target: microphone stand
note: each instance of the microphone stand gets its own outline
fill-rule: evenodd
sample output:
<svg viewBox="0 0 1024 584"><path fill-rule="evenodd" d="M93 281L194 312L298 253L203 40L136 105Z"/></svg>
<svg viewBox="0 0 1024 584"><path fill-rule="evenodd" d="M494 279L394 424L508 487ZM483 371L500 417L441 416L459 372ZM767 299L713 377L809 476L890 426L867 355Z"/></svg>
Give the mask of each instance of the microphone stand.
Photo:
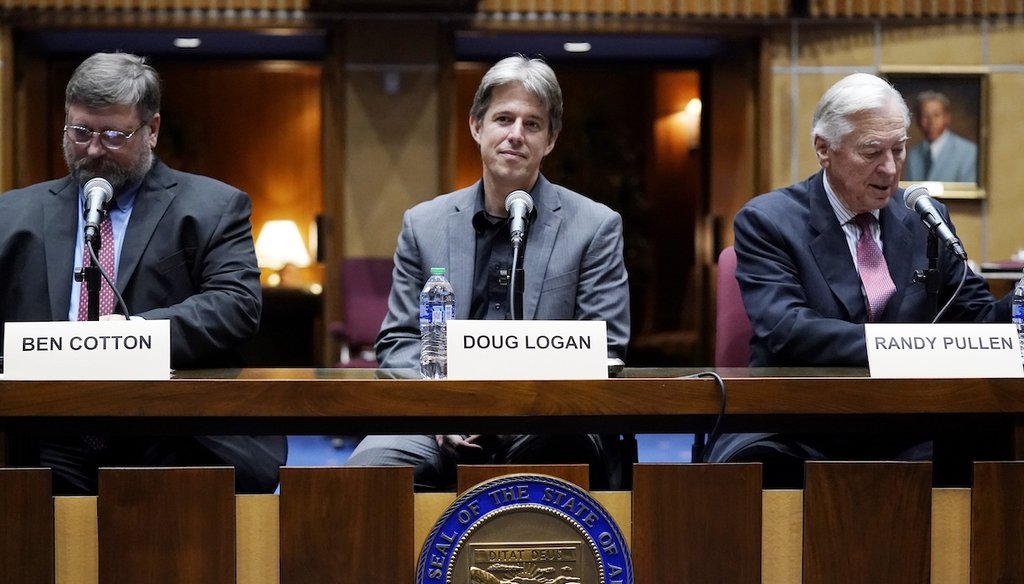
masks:
<svg viewBox="0 0 1024 584"><path fill-rule="evenodd" d="M85 238L83 241L83 245L91 246L90 261L88 266L83 266L75 275L75 279L87 287L87 319L90 321L99 321L99 301L101 282L100 268L96 261L102 244L99 232L98 231L93 239Z"/></svg>
<svg viewBox="0 0 1024 584"><path fill-rule="evenodd" d="M513 270L510 291L511 312L512 320L523 320L523 301L525 272L523 267L525 262L525 254L523 245L513 245Z"/></svg>
<svg viewBox="0 0 1024 584"><path fill-rule="evenodd" d="M937 236L929 229L926 252L928 261L928 268L925 270L915 270L914 281L920 283L924 283L926 292L926 306L928 313L928 321L933 322L938 312L940 280L939 278L938 259L939 245Z"/></svg>

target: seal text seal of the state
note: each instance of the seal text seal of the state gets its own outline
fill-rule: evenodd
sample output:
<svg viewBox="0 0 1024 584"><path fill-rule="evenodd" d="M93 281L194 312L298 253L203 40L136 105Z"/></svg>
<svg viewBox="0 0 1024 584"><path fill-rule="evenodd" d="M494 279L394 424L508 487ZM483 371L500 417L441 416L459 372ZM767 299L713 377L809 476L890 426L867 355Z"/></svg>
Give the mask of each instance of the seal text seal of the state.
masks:
<svg viewBox="0 0 1024 584"><path fill-rule="evenodd" d="M624 538L611 516L590 494L574 484L547 475L527 474L512 474L481 483L457 498L436 523L421 551L417 567L417 584L633 584L631 559Z"/></svg>

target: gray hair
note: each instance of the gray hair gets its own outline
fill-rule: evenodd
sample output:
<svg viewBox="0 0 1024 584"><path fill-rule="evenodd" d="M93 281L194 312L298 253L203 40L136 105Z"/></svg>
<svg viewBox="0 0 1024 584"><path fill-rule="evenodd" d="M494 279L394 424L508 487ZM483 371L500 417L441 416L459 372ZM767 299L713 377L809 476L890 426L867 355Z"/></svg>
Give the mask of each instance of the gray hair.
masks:
<svg viewBox="0 0 1024 584"><path fill-rule="evenodd" d="M142 121L149 121L160 109L161 92L159 76L144 57L119 52L117 53L96 53L86 59L76 68L67 85L65 96L65 112L72 105L82 105L93 108L99 108L114 105L135 105Z"/></svg>
<svg viewBox="0 0 1024 584"><path fill-rule="evenodd" d="M503 59L494 65L484 76L476 92L470 111L471 117L478 122L482 121L490 104L493 91L496 87L518 82L547 109L549 120L549 135L561 131L563 107L561 90L553 70L540 58L529 58L518 54Z"/></svg>
<svg viewBox="0 0 1024 584"><path fill-rule="evenodd" d="M950 112L951 103L948 97L944 94L940 92L932 90L926 90L919 93L916 98L915 114L920 115L921 108L925 102L932 101L938 101L943 107L945 114Z"/></svg>
<svg viewBox="0 0 1024 584"><path fill-rule="evenodd" d="M905 128L909 128L910 122L909 110L902 96L889 82L872 74L854 73L842 79L829 88L819 101L813 114L811 135L812 141L820 135L832 149L837 147L843 138L854 129L849 118L860 112L886 109L894 104L903 115Z"/></svg>

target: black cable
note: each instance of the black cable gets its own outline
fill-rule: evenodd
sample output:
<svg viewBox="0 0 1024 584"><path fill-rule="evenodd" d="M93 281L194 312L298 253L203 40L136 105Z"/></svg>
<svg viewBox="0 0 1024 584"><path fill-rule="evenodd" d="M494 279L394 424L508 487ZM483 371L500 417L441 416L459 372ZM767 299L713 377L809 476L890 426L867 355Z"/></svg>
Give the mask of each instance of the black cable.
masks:
<svg viewBox="0 0 1024 584"><path fill-rule="evenodd" d="M117 303L121 308L126 319L129 319L129 313L125 302L122 296L117 289L110 276L103 269L92 245L83 241L83 243L86 247L95 266L98 268L101 275L113 292L117 301ZM83 280L82 284L84 287L87 283Z"/></svg>
<svg viewBox="0 0 1024 584"><path fill-rule="evenodd" d="M962 263L962 273L960 281L954 292L944 306L938 312L932 322L932 324L937 323L942 316L948 309L959 294L965 282L968 269L968 265L965 259Z"/></svg>
<svg viewBox="0 0 1024 584"><path fill-rule="evenodd" d="M720 408L714 424L711 431L707 435L707 439L703 446L699 452L699 459L692 462L707 462L708 455L712 450L720 435L720 425L725 414L727 402L727 393L725 383L721 376L717 373L713 371L705 371L689 375L682 377L691 379L696 378L713 378L716 382L720 395Z"/></svg>

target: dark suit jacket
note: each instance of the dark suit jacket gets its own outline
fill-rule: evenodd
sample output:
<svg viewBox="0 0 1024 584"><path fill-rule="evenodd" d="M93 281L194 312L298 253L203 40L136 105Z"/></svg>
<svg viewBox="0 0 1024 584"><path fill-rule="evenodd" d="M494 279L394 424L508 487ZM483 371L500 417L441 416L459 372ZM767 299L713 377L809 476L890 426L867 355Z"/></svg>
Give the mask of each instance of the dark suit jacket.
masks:
<svg viewBox="0 0 1024 584"><path fill-rule="evenodd" d="M537 216L529 227L525 254L523 308L524 319L581 320L606 320L609 357L624 359L630 333L629 290L624 262L621 216L607 207L540 177L531 192ZM456 296L456 318L467 319L471 309L475 266L475 232L471 219L482 187L479 183L417 205L405 213L395 255L395 267L388 311L376 343L377 357L383 368L413 368L419 365L419 295L432 267L446 267Z"/></svg>
<svg viewBox="0 0 1024 584"><path fill-rule="evenodd" d="M172 170L158 160L143 181L127 225L119 264L117 285L131 314L147 319L169 319L171 332L171 366L177 369L240 366L239 346L257 333L261 306L259 273L254 252L250 224L251 202L240 190L209 178ZM0 337L4 321L58 321L68 319L72 276L80 262L74 253L80 205L77 186L70 176L12 191L0 197ZM237 466L257 465L260 474L276 485L279 464L283 464L286 447L283 437L218 436L201 438L202 442L224 460Z"/></svg>
<svg viewBox="0 0 1024 584"><path fill-rule="evenodd" d="M867 357L863 325L867 320L867 310L859 279L845 236L824 191L822 171L805 181L752 199L737 215L734 223L737 260L736 274L753 330L750 364L754 366L867 366ZM879 214L883 251L897 290L882 314L882 322L929 323L924 284L913 282L914 270L927 268L926 245L928 232L915 212L905 208L902 188ZM970 271L963 288L941 320L949 322L1009 322L1009 297L996 301L984 280ZM960 280L962 264L940 244L940 307L950 298ZM949 223L945 206L936 205Z"/></svg>
<svg viewBox="0 0 1024 584"><path fill-rule="evenodd" d="M737 276L752 329L750 366L868 366L863 324L868 320L866 302L845 234L827 198L821 171L802 182L752 199L737 215L734 223ZM897 290L882 314L881 322L910 323L929 322L925 284L913 282L914 270L927 268L927 231L916 212L905 208L902 188L879 214L884 255ZM947 322L1010 321L1010 299L995 300L982 278L969 271L964 286L942 319ZM950 298L961 278L962 263L940 244L940 308ZM742 448L771 434L724 434L707 457L712 462L725 461ZM945 206L936 205L952 229Z"/></svg>

